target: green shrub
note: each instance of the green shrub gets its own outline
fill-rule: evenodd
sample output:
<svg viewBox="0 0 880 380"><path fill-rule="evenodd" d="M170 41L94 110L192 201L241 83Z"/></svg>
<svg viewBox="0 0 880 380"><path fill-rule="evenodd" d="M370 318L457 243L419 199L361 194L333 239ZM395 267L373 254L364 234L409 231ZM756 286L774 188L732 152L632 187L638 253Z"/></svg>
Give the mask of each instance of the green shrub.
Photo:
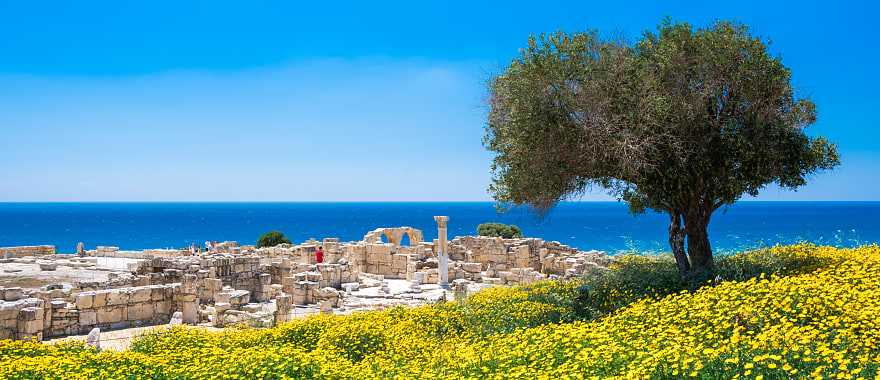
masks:
<svg viewBox="0 0 880 380"><path fill-rule="evenodd" d="M688 288L688 283L681 279L674 259L668 255L649 256L635 255L626 255L614 261L607 271L586 280L579 290L574 306L575 312L579 318L589 320L605 315L640 299L650 297L657 298L683 290Z"/></svg>
<svg viewBox="0 0 880 380"><path fill-rule="evenodd" d="M284 243L291 244L291 241L282 233L278 231L271 231L262 235L257 241L257 247L272 247Z"/></svg>
<svg viewBox="0 0 880 380"><path fill-rule="evenodd" d="M521 229L515 225L508 225L500 223L482 223L477 228L477 232L479 236L510 238L518 238L523 237Z"/></svg>
<svg viewBox="0 0 880 380"><path fill-rule="evenodd" d="M808 243L788 246L780 246L755 250L722 257L716 262L716 273L724 281L744 281L765 274L790 275L806 273L834 263L840 257L817 254L818 248Z"/></svg>
<svg viewBox="0 0 880 380"><path fill-rule="evenodd" d="M693 291L703 286L726 281L744 281L764 275L792 275L810 272L833 263L837 256L816 254L816 247L809 245L792 245L754 250L718 257L715 263L715 278L708 281L696 282L682 280L678 273L676 263L671 255L624 255L610 265L609 270L593 277L584 279L573 305L577 318L587 320L594 319L608 314L643 298L657 298L687 290Z"/></svg>

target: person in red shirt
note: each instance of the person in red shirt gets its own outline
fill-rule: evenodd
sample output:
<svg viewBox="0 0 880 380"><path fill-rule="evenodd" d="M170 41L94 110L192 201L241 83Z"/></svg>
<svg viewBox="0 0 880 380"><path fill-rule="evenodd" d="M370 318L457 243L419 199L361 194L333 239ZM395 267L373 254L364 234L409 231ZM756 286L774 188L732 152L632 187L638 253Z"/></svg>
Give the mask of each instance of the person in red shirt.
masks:
<svg viewBox="0 0 880 380"><path fill-rule="evenodd" d="M321 264L319 263L323 263L324 255L324 253L321 246L320 245L317 249L315 254L316 258L316 263Z"/></svg>

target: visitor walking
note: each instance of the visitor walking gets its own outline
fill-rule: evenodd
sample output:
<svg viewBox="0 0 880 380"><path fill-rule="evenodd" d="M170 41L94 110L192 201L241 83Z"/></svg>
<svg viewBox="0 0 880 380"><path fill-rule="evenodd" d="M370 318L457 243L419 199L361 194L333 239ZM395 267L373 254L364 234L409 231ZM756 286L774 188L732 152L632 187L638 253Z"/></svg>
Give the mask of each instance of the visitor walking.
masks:
<svg viewBox="0 0 880 380"><path fill-rule="evenodd" d="M324 255L324 253L322 249L322 246L319 246L316 251L315 255L316 259L316 263L320 264L323 263Z"/></svg>

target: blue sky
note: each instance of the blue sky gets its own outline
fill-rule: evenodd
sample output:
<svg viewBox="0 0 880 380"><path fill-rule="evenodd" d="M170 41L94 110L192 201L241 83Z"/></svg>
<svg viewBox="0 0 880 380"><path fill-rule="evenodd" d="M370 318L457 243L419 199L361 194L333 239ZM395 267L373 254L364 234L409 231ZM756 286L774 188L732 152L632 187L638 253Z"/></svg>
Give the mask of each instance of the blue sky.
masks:
<svg viewBox="0 0 880 380"><path fill-rule="evenodd" d="M874 111L880 109L879 80L874 69L880 55L876 49L878 6L867 2L799 2L795 5L766 2L707 3L699 2L373 2L177 2L42 2L2 1L0 13L0 201L230 201L487 200L489 154L481 146L486 108L485 82L505 67L530 34L556 30L577 31L589 28L634 39L667 16L701 26L721 17L749 23L756 33L772 40L771 48L793 71L795 87L818 104L819 120L809 133L825 135L840 145L844 165L832 172L815 175L811 184L795 193L769 189L758 198L766 200L880 200L880 179L875 162L880 161L880 135ZM607 199L594 193L585 199Z"/></svg>

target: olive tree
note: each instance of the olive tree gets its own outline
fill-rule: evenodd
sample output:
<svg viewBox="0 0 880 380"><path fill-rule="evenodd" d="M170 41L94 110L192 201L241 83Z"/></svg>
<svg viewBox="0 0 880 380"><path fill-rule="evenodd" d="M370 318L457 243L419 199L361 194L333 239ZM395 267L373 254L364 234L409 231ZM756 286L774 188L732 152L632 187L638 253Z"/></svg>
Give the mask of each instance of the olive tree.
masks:
<svg viewBox="0 0 880 380"><path fill-rule="evenodd" d="M291 244L291 242L282 232L276 231L271 231L261 235L258 239L256 245L257 248L266 247L272 247L276 246L280 244Z"/></svg>
<svg viewBox="0 0 880 380"><path fill-rule="evenodd" d="M635 214L651 209L669 214L669 243L682 277L705 277L714 271L708 226L714 211L737 202L744 194L755 195L769 183L793 190L805 184L810 174L840 164L836 147L823 138L807 136L804 129L816 121L816 106L808 99L794 94L790 71L746 26L722 20L704 28L666 21L634 43L603 39L595 31L571 34L561 32L529 38L528 44L503 72L490 80L489 115L483 144L495 154L492 164L493 180L488 190L500 205L527 205L546 211L562 200L574 198L597 187L626 202Z"/></svg>

